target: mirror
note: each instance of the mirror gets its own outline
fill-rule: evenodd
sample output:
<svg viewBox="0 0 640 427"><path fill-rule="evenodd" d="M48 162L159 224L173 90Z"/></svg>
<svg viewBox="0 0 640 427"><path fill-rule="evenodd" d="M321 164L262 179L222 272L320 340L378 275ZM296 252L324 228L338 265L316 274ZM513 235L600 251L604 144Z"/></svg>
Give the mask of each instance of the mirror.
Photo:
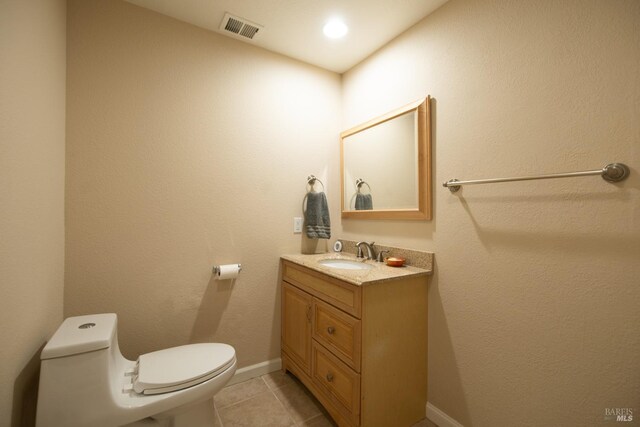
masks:
<svg viewBox="0 0 640 427"><path fill-rule="evenodd" d="M430 220L432 216L431 187L431 134L430 97L400 108L341 133L341 174L342 218Z"/></svg>

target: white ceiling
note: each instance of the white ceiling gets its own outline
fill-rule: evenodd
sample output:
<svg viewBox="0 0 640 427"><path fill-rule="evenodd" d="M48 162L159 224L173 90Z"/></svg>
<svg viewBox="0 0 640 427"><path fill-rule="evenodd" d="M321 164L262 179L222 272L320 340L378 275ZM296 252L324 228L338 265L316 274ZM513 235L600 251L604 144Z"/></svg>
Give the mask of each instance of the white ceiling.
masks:
<svg viewBox="0 0 640 427"><path fill-rule="evenodd" d="M247 42L338 73L345 72L437 8L448 0L125 0L134 4L200 27L224 34L218 28L226 12L241 17L265 27L255 40ZM331 40L323 35L322 28L329 19L336 16L342 18L349 28L348 34L343 39Z"/></svg>

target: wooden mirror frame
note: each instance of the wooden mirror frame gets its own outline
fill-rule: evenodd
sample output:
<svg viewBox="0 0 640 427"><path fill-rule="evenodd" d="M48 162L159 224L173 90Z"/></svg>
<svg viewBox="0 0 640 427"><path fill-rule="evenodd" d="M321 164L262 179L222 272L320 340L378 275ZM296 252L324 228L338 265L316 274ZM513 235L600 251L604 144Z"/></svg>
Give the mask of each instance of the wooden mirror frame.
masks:
<svg viewBox="0 0 640 427"><path fill-rule="evenodd" d="M432 220L431 139L431 96L425 98L412 103L366 122L341 133L340 169L341 175L341 218L379 220L394 219L409 220ZM345 138L405 114L412 111L417 111L418 129L417 135L418 161L418 209L345 210L345 181L344 148Z"/></svg>

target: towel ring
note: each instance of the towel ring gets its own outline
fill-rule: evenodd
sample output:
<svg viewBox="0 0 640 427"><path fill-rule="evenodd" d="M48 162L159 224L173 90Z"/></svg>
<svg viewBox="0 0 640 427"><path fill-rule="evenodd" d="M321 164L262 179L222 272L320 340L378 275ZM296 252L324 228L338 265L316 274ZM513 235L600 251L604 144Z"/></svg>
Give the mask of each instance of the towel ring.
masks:
<svg viewBox="0 0 640 427"><path fill-rule="evenodd" d="M355 184L357 188L357 191L360 192L361 187L363 184L368 186L369 192L371 192L371 188L369 184L367 182L360 178L358 178L357 180L356 178Z"/></svg>
<svg viewBox="0 0 640 427"><path fill-rule="evenodd" d="M316 177L313 175L309 175L307 178L307 184L312 188L310 189L314 190L314 185L317 181L318 182L322 185L322 191L326 190L325 189L324 185L321 180Z"/></svg>

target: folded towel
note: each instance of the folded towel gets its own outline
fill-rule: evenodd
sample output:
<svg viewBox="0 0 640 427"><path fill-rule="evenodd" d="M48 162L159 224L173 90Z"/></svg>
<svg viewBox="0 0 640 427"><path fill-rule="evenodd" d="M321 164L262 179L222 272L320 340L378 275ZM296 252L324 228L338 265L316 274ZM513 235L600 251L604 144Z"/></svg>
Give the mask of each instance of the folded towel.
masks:
<svg viewBox="0 0 640 427"><path fill-rule="evenodd" d="M372 198L371 194L362 194L358 192L356 195L355 205L355 209L358 210L372 210L373 208Z"/></svg>
<svg viewBox="0 0 640 427"><path fill-rule="evenodd" d="M309 192L307 195L306 209L305 213L306 225L306 233L308 237L314 239L318 238L327 239L331 238L330 220L327 200L324 192Z"/></svg>

